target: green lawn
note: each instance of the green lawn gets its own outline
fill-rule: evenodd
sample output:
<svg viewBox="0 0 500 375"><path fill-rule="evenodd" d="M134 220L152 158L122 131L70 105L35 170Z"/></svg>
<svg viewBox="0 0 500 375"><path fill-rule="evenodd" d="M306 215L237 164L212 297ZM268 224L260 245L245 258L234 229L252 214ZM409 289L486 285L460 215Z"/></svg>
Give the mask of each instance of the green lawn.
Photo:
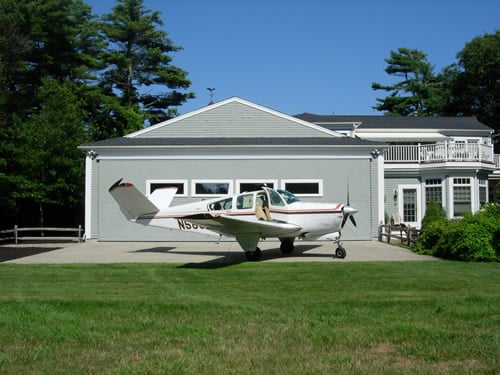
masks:
<svg viewBox="0 0 500 375"><path fill-rule="evenodd" d="M500 369L500 265L438 261L434 262L370 263L247 263L220 268L191 268L168 264L58 265L16 265L0 264L0 374L150 373L245 374L325 374L350 373L369 374L434 373L498 373Z"/></svg>

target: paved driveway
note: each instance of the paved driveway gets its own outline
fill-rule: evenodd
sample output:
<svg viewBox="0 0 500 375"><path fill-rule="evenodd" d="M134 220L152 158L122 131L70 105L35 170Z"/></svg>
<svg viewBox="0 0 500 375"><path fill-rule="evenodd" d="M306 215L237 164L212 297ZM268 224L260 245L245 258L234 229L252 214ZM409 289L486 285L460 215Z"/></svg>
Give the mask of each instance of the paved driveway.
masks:
<svg viewBox="0 0 500 375"><path fill-rule="evenodd" d="M106 242L88 241L84 243L72 244L64 244L62 248L22 258L11 260L4 263L31 264L77 263L147 263L158 262L187 264L191 263L202 264L232 264L246 261L245 255L236 242ZM408 250L376 241L344 241L343 245L348 253L345 259L337 259L333 257L335 246L333 242L296 241L294 253L287 256L282 255L279 249L279 241L261 241L258 246L262 249L262 262L282 262L311 261L334 262L367 261L415 261L438 260L429 256L418 255Z"/></svg>

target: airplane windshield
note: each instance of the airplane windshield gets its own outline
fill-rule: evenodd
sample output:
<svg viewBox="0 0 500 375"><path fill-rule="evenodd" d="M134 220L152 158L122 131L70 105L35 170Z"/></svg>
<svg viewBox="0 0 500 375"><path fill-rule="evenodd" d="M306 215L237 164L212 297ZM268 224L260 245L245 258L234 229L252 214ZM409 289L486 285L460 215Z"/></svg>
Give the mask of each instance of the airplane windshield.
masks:
<svg viewBox="0 0 500 375"><path fill-rule="evenodd" d="M277 191L285 201L288 205L289 204L300 201L297 197L290 192L286 190L283 190L279 189Z"/></svg>

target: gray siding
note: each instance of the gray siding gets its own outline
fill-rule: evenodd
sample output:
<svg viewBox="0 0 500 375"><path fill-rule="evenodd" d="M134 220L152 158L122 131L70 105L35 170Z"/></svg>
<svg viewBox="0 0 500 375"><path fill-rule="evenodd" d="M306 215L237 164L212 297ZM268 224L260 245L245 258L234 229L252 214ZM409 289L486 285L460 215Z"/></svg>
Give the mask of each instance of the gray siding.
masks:
<svg viewBox="0 0 500 375"><path fill-rule="evenodd" d="M332 137L328 134L309 125L305 125L292 118L284 115L280 116L237 102L230 102L225 104L180 120L156 125L149 131L142 133L138 137L152 138L171 137L212 137L216 136L225 137Z"/></svg>
<svg viewBox="0 0 500 375"><path fill-rule="evenodd" d="M301 198L305 201L346 202L349 187L350 204L359 210L356 219L358 226L354 228L349 222L344 228L343 239L370 240L376 233L376 223L373 227L376 201L373 197L376 186L370 159L310 160L204 160L201 155L199 160L101 160L99 170L100 181L99 188L100 205L99 216L99 240L139 241L158 240L168 241L191 240L208 240L205 237L157 228L146 227L126 221L108 191L109 187L116 181L121 178L134 183L140 191L145 192L147 179L184 179L190 182L194 179L227 179L235 181L239 179L268 179L272 180L293 179L323 179L323 197ZM198 200L188 196L174 199L173 206Z"/></svg>
<svg viewBox="0 0 500 375"><path fill-rule="evenodd" d="M399 199L403 198L399 196L394 200L394 190L398 188L399 185L411 185L420 184L420 177L405 177L401 178L393 177L385 177L385 189L384 193L385 207L385 217L390 219L391 215L399 211ZM402 214L400 211L400 215Z"/></svg>

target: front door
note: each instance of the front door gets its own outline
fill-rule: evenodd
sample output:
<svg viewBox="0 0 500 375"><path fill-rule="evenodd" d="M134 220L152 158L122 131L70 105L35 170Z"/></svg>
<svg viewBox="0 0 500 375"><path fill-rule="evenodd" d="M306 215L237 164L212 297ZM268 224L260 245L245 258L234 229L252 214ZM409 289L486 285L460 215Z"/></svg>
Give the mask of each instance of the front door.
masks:
<svg viewBox="0 0 500 375"><path fill-rule="evenodd" d="M401 222L409 226L416 227L420 227L421 217L420 213L421 209L421 202L420 185L400 185L398 190L399 200L399 210L401 217Z"/></svg>

